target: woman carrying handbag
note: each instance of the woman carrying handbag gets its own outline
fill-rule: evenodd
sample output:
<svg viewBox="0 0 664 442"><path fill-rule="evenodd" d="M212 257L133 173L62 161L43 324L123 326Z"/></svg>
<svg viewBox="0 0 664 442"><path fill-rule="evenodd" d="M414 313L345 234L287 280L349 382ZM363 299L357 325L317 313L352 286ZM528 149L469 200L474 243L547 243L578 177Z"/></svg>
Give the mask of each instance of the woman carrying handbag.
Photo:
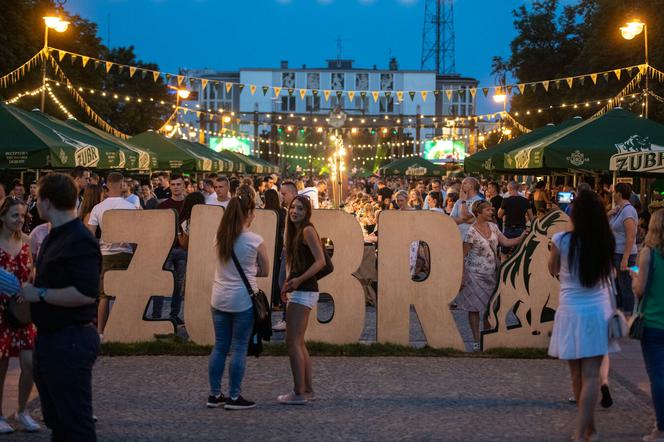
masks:
<svg viewBox="0 0 664 442"><path fill-rule="evenodd" d="M645 240L645 244L638 257L638 272L632 271L633 283L633 290L639 301L634 317L630 335L635 338L640 339L645 364L650 381L652 399L656 416L656 425L651 434L644 437L643 441L664 441L664 208L653 213L649 224L649 228Z"/></svg>
<svg viewBox="0 0 664 442"><path fill-rule="evenodd" d="M215 344L209 359L209 372L210 394L207 401L207 407L214 408L222 406L228 410L241 410L255 407L255 403L240 396L242 380L245 372L247 351L254 324L254 314L251 296L233 259L234 254L254 292L258 291L256 277L267 276L269 263L266 247L262 237L248 230L255 216L255 194L251 186L243 185L238 188L236 195L229 202L219 226L216 237L217 247L217 267L212 291L211 308L215 334ZM221 380L225 366L226 354L232 353L229 369L229 396L225 397L221 391Z"/></svg>

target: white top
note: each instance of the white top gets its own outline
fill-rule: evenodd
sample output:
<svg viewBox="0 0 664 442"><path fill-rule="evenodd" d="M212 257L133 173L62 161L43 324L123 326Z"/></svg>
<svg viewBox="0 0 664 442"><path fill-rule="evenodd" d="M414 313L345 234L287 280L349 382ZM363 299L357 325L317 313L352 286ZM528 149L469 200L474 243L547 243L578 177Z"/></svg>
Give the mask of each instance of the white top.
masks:
<svg viewBox="0 0 664 442"><path fill-rule="evenodd" d="M232 259L224 263L217 262L212 292L211 303L212 307L218 310L226 312L242 312L252 307L252 303L248 292ZM263 238L252 232L244 231L239 236L234 245L234 250L249 282L254 291L258 290L256 279L258 268L257 260L258 254L257 248L263 243Z"/></svg>
<svg viewBox="0 0 664 442"><path fill-rule="evenodd" d="M434 208L430 208L427 210L441 213L445 213L443 209L442 208L432 207Z"/></svg>
<svg viewBox="0 0 664 442"><path fill-rule="evenodd" d="M472 212L472 206L475 201L481 200L484 198L479 194L468 198L466 204L467 211L472 217L474 223L474 216ZM460 217L461 213L461 206L464 202L460 199L456 201L450 214L450 216L455 217ZM460 232L462 241L464 241L472 223L463 223L458 225Z"/></svg>
<svg viewBox="0 0 664 442"><path fill-rule="evenodd" d="M607 282L600 282L595 286L591 288L584 287L581 283L578 276L578 256L577 262L571 270L568 264L568 259L572 234L565 232L560 232L553 235L552 241L560 251L560 304L573 305L583 305L606 302L610 301L609 294L610 290Z"/></svg>
<svg viewBox="0 0 664 442"><path fill-rule="evenodd" d="M39 252L41 245L46 237L50 231L50 223L47 222L39 225L34 228L31 232L29 236L29 241L31 252L33 255L37 256Z"/></svg>
<svg viewBox="0 0 664 442"><path fill-rule="evenodd" d="M140 198L135 194L131 193L126 197L124 199L134 205L136 209L141 209Z"/></svg>
<svg viewBox="0 0 664 442"><path fill-rule="evenodd" d="M633 219L636 226L638 226L638 214L635 208L631 204L627 204L617 211L615 215L610 218L610 225L615 238L615 254L623 254L625 250L627 234L624 223L627 219ZM631 255L636 255L638 251L635 240L630 252Z"/></svg>
<svg viewBox="0 0 664 442"><path fill-rule="evenodd" d="M316 187L307 187L300 191L299 194L300 195L307 197L310 201L313 209L319 209L319 204L318 191Z"/></svg>
<svg viewBox="0 0 664 442"><path fill-rule="evenodd" d="M103 232L103 215L106 211L115 209L128 210L136 210L135 206L121 197L108 197L100 203L93 207L89 217L88 224L92 226L100 226ZM110 255L122 253L134 253L130 245L126 243L105 243L100 238L100 248L102 255Z"/></svg>
<svg viewBox="0 0 664 442"><path fill-rule="evenodd" d="M218 194L214 193L213 194L206 198L206 204L209 205L220 206L224 208L224 209L227 208L229 201L230 203L230 198L227 200L222 202L218 201L217 195Z"/></svg>

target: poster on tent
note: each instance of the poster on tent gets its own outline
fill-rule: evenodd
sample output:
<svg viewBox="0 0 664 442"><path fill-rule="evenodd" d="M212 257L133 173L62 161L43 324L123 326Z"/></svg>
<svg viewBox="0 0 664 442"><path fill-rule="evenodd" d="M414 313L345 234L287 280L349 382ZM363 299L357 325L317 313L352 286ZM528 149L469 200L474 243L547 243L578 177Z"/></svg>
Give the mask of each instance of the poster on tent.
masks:
<svg viewBox="0 0 664 442"><path fill-rule="evenodd" d="M460 140L431 140L424 143L424 158L436 164L453 163L463 162L463 161L467 155L465 143Z"/></svg>
<svg viewBox="0 0 664 442"><path fill-rule="evenodd" d="M210 148L218 152L223 150L227 150L239 153L247 156L251 155L251 148L249 140L240 139L236 137L210 137L209 144Z"/></svg>

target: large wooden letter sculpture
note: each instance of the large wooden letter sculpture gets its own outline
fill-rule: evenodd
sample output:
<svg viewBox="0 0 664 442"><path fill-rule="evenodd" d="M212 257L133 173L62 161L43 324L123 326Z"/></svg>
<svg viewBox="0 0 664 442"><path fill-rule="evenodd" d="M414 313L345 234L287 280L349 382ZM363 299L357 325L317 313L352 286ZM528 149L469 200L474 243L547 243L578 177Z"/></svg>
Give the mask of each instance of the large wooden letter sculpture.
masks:
<svg viewBox="0 0 664 442"><path fill-rule="evenodd" d="M412 211L384 211L379 214L378 277L377 341L409 345L409 305L414 305L429 345L438 348L448 347L463 350L464 345L457 329L448 305L458 293L460 287L462 274L462 245L458 228L452 219L436 212ZM416 282L411 279L409 268L409 249L412 242L420 240L428 244L430 252L430 273L428 278L421 282Z"/></svg>
<svg viewBox="0 0 664 442"><path fill-rule="evenodd" d="M360 281L352 275L359 267L362 261L364 244L361 227L353 216L342 211L330 210L314 210L311 220L321 238L328 238L332 240L334 247L332 259L334 266L334 272L319 281L319 292L330 294L334 300L334 315L331 321L322 323L315 319L318 310L314 307L306 334L306 339L334 344L356 343L359 339L364 326L365 318L365 304L364 293Z"/></svg>
<svg viewBox="0 0 664 442"><path fill-rule="evenodd" d="M216 206L196 205L192 212L187 269L185 304L185 321L188 333L192 341L202 345L210 345L214 343L214 334L211 313L211 296L215 272L217 264L216 239L216 233L223 214L223 208ZM269 273L267 277L258 278L258 286L265 292L267 297L271 300L273 267L276 244L277 215L274 211L266 210L256 210L256 216L250 229L264 238L270 261Z"/></svg>
<svg viewBox="0 0 664 442"><path fill-rule="evenodd" d="M102 237L106 243L135 243L137 247L128 269L124 271L107 271L104 278L105 292L116 297L104 334L106 341L117 342L140 342L154 339L154 335L172 333L173 328L170 322L142 320L145 308L151 296L170 296L174 289L174 280L172 272L162 270L175 238L175 213L170 210L112 210L104 213Z"/></svg>
<svg viewBox="0 0 664 442"><path fill-rule="evenodd" d="M557 210L534 222L531 233L520 245L514 253L501 266L498 286L490 301L489 312L489 321L492 328L482 333L482 346L483 350L501 347L517 348L521 347L544 348L548 346L553 323L553 317L558 305L559 287L558 279L550 275L547 265L550 253L549 248L549 240L555 233L569 229L569 218L561 211Z"/></svg>

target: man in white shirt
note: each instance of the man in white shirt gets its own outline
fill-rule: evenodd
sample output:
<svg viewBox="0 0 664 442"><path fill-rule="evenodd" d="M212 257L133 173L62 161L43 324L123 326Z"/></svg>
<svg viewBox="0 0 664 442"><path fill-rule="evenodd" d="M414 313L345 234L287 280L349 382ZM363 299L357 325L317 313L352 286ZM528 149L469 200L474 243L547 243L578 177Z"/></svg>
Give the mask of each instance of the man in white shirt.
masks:
<svg viewBox="0 0 664 442"><path fill-rule="evenodd" d="M122 189L122 195L124 199L134 205L137 209L141 209L140 199L133 191L133 180L130 178L126 178L128 179L123 180Z"/></svg>
<svg viewBox="0 0 664 442"><path fill-rule="evenodd" d="M309 178L306 182L306 187L299 192L299 196L300 195L307 197L310 201L313 209L319 209L319 195L317 186L314 185L313 179Z"/></svg>
<svg viewBox="0 0 664 442"><path fill-rule="evenodd" d="M103 333L109 314L109 300L110 296L104 292L104 273L108 270L127 270L133 254L133 249L130 244L124 243L106 243L100 240L100 248L102 255L102 263L100 295L98 310L97 328L100 335ZM108 190L108 197L100 203L93 207L86 227L91 231L94 236L97 226L103 230L103 216L106 211L115 209L128 210L137 210L134 205L122 197L122 191L124 180L123 176L117 172L112 172L107 176L106 183Z"/></svg>
<svg viewBox="0 0 664 442"><path fill-rule="evenodd" d="M206 199L206 204L220 206L226 208L231 198L229 193L230 183L227 177L221 176L214 179L214 189L215 193Z"/></svg>

